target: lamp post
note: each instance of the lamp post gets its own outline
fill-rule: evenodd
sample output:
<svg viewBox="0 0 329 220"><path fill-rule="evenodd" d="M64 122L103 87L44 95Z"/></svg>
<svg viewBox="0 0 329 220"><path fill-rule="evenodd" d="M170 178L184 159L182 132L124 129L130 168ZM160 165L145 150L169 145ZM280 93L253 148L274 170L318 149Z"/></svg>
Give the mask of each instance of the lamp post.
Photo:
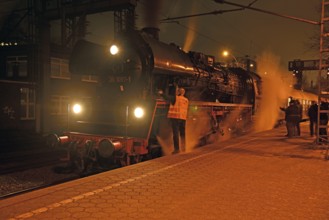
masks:
<svg viewBox="0 0 329 220"><path fill-rule="evenodd" d="M128 122L129 118L128 120L129 116L129 107L127 104L126 108L125 121L125 138L127 143L128 137L128 125L129 127Z"/></svg>
<svg viewBox="0 0 329 220"><path fill-rule="evenodd" d="M69 103L68 102L67 109L68 107L67 120L67 127L68 131L70 128L70 122L73 117L75 117L72 115L77 115L82 113L83 111L83 105L82 105L78 103L73 104Z"/></svg>
<svg viewBox="0 0 329 220"><path fill-rule="evenodd" d="M224 50L222 53L222 54L224 57L228 57L230 55L234 60L236 64L233 66L237 66L238 68L239 64L239 63L235 56L232 54L228 52L230 51Z"/></svg>
<svg viewBox="0 0 329 220"><path fill-rule="evenodd" d="M67 128L68 132L69 130L70 124L69 126L70 120L70 112L71 114L70 107L70 103L67 103Z"/></svg>

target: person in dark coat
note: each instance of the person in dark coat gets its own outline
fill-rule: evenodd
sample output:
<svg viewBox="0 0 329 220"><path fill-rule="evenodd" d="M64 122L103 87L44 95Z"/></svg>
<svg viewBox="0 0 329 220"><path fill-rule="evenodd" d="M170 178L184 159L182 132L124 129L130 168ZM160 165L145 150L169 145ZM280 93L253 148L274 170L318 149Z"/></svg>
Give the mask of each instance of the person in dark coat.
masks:
<svg viewBox="0 0 329 220"><path fill-rule="evenodd" d="M300 120L300 113L299 109L294 100L292 100L289 102L289 106L286 108L280 108L281 110L285 112L285 118L287 130L287 136L290 138L296 136L296 130L297 124Z"/></svg>
<svg viewBox="0 0 329 220"><path fill-rule="evenodd" d="M318 104L314 101L312 101L312 103L308 110L308 115L310 124L309 125L310 132L310 136L314 136L314 132L317 131L314 129L317 129L317 122L318 118L317 120L318 114Z"/></svg>

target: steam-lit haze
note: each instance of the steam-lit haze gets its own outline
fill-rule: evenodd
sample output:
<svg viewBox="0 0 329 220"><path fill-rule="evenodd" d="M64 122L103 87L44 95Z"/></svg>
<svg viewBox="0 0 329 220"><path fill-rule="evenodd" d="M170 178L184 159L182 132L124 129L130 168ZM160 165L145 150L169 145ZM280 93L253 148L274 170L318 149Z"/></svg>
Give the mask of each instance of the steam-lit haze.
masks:
<svg viewBox="0 0 329 220"><path fill-rule="evenodd" d="M259 56L257 60L258 66L258 71L262 78L262 98L257 109L255 120L255 130L258 131L272 129L277 122L279 118L280 113L280 107L286 107L288 97L291 96L291 92L293 83L293 79L289 73L287 73L287 70L281 68L279 64L280 64L280 57L276 56L269 52L264 52Z"/></svg>
<svg viewBox="0 0 329 220"><path fill-rule="evenodd" d="M209 130L210 132L210 119L208 114L203 112L198 112L198 117L194 117L189 114L190 116L186 123L186 144L185 148L186 152L190 151L200 143L200 139L202 135L204 135L205 131ZM172 152L173 148L172 134L171 125L170 126L169 120L163 120L160 126L159 133L160 134L157 138L162 147L163 153L165 154L169 154ZM224 136L228 138L228 135Z"/></svg>

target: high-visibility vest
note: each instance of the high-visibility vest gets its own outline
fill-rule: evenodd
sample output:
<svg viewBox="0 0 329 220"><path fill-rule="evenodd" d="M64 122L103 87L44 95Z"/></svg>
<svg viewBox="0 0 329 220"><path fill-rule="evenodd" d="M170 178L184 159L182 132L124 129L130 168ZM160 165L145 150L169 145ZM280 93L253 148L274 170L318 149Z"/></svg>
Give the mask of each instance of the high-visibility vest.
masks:
<svg viewBox="0 0 329 220"><path fill-rule="evenodd" d="M173 118L186 120L187 118L188 104L189 102L187 98L183 96L176 96L176 101L174 105L170 104L168 113L167 117L169 118Z"/></svg>

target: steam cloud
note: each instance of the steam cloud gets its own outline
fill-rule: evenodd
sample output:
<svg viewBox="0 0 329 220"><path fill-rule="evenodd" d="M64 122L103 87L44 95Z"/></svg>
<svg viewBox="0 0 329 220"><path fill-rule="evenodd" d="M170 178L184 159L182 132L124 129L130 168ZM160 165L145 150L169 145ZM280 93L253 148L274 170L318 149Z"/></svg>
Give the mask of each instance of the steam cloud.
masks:
<svg viewBox="0 0 329 220"><path fill-rule="evenodd" d="M278 108L286 106L287 100L290 95L292 91L291 85L293 84L292 80L291 75L288 71L279 68L280 58L274 55L269 52L264 52L257 58L258 67L258 71L262 78L262 98L260 101L256 115L255 126L255 131L262 131L272 129L276 124L278 119L283 116L282 111Z"/></svg>

